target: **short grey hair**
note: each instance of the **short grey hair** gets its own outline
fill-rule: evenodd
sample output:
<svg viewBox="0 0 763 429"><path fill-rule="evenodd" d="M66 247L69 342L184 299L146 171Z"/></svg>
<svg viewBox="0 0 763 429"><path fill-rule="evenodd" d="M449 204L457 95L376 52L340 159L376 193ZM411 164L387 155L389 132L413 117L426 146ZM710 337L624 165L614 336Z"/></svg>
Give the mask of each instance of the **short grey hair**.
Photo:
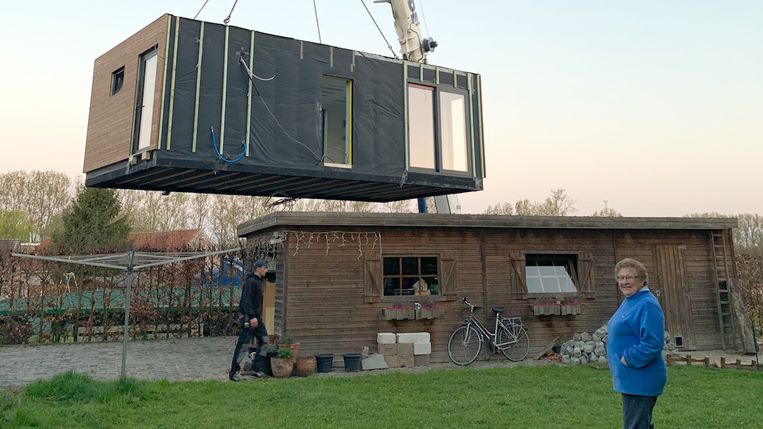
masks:
<svg viewBox="0 0 763 429"><path fill-rule="evenodd" d="M648 284L648 273L646 268L644 264L636 259L630 258L624 258L618 262L615 266L614 271L615 278L621 270L625 268L633 268L636 272L639 278L643 279L644 284Z"/></svg>

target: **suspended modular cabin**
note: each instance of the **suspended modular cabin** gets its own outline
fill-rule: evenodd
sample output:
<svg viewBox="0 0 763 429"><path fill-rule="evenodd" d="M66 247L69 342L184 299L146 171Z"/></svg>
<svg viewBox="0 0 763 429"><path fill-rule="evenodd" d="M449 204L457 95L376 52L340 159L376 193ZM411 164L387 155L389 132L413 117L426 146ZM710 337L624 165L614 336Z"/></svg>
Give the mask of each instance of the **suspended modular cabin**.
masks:
<svg viewBox="0 0 763 429"><path fill-rule="evenodd" d="M754 352L751 327L737 288L731 229L736 226L736 219L666 218L528 217L515 216L352 213L290 213L275 213L240 225L237 234L246 238L249 257L267 258L277 288L265 304L275 315L275 330L292 332L307 353L356 352L366 346L375 348L377 332L430 332L432 361L448 361L447 344L450 333L464 321L463 297L484 308L481 318L491 317L490 306L505 306L507 315L521 318L530 336L530 358L558 339L568 342L576 332L592 332L606 323L622 299L612 273L615 263L626 256L642 260L648 269L650 290L658 296L666 315L666 328L679 350L735 349Z"/></svg>
<svg viewBox="0 0 763 429"><path fill-rule="evenodd" d="M227 26L177 17L166 14L95 60L84 166L86 186L150 190L373 201L387 201L481 190L485 178L480 75L401 60Z"/></svg>

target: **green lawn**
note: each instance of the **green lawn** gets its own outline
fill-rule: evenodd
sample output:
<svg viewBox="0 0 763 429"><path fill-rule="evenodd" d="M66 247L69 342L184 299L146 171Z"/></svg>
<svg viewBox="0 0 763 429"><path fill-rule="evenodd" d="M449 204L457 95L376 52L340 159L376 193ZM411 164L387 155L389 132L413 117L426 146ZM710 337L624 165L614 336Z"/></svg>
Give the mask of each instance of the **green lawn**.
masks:
<svg viewBox="0 0 763 429"><path fill-rule="evenodd" d="M125 382L96 382L85 376L70 373L32 384L23 392L0 392L0 427L23 427L106 428L110 427L203 428L233 427L246 428L278 427L319 428L470 428L474 427L551 428L590 427L615 428L620 426L620 396L611 391L611 379L607 370L590 367L533 366L495 369L438 370L417 373L395 372L344 377L317 377L261 380L236 383L224 382L141 382L129 379ZM665 428L760 427L763 419L763 373L673 366L669 370L669 383L655 410L655 426Z"/></svg>

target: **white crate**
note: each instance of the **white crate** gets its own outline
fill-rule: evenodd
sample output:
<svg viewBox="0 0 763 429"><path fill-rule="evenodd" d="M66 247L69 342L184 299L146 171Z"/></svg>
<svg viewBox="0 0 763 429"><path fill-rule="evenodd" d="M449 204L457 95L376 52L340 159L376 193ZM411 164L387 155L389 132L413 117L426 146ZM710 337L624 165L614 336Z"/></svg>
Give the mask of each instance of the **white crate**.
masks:
<svg viewBox="0 0 763 429"><path fill-rule="evenodd" d="M430 342L430 334L427 332L417 332L415 333L401 333L397 334L397 343L405 343Z"/></svg>
<svg viewBox="0 0 763 429"><path fill-rule="evenodd" d="M414 355L427 355L431 354L431 343L429 342L417 342L415 343L414 344Z"/></svg>
<svg viewBox="0 0 763 429"><path fill-rule="evenodd" d="M396 342L396 334L392 333L377 333L377 343L380 344L395 344Z"/></svg>

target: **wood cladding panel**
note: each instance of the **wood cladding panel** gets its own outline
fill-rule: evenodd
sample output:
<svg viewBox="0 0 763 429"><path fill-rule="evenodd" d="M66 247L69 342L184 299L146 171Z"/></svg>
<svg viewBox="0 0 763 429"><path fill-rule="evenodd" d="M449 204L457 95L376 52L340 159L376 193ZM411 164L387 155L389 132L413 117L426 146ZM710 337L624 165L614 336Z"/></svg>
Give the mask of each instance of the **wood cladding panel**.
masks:
<svg viewBox="0 0 763 429"><path fill-rule="evenodd" d="M169 15L164 15L140 31L95 60L93 76L83 172L89 172L127 159L131 153L132 145L132 133L138 78L140 55L155 46L159 47L156 55L158 59L151 136L152 148L155 148L160 126L161 102L161 95L164 88L164 60L167 48L166 44ZM112 73L124 67L124 80L122 88L116 94L111 95Z"/></svg>

